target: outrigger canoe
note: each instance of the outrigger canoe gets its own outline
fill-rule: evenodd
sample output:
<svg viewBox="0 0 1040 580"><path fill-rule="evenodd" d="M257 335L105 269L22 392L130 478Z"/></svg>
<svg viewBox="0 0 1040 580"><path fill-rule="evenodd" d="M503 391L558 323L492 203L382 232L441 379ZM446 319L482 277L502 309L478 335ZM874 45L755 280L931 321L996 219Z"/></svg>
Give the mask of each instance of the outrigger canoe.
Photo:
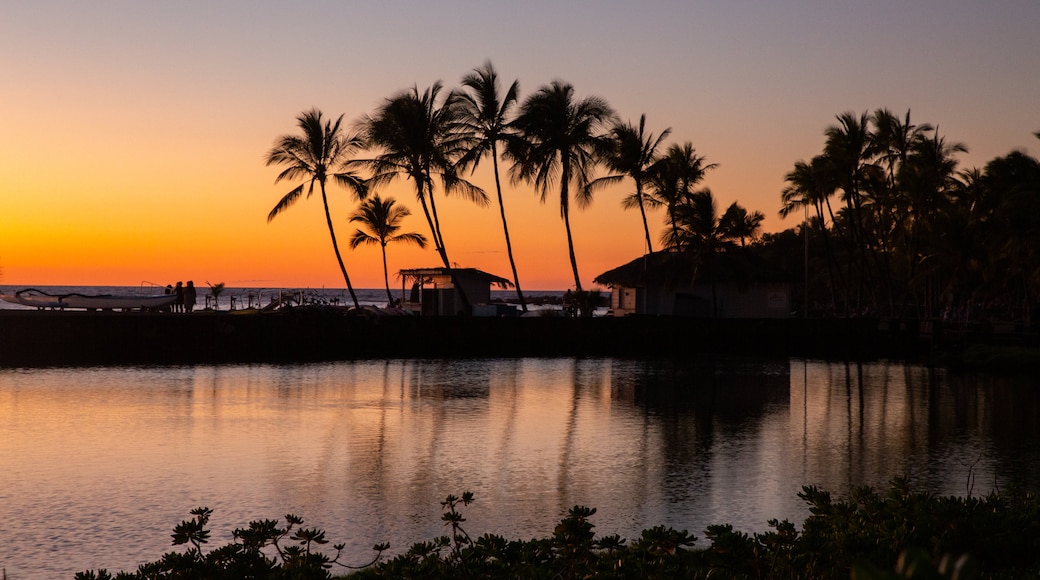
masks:
<svg viewBox="0 0 1040 580"><path fill-rule="evenodd" d="M43 309L129 310L156 309L171 305L178 299L175 294L151 295L86 295L75 293L57 295L51 294L35 289L23 289L11 295L5 294L0 295L0 299L11 303Z"/></svg>

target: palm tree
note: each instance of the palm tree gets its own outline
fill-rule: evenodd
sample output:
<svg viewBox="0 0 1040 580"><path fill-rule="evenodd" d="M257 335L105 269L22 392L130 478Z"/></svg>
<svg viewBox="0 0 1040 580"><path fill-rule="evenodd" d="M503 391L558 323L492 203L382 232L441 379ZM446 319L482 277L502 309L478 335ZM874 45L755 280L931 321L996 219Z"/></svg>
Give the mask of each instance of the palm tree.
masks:
<svg viewBox="0 0 1040 580"><path fill-rule="evenodd" d="M663 140L672 132L668 127L655 137L652 133L648 134L645 129L645 113L640 117L638 128L628 123L616 123L610 132L611 148L605 161L609 168L622 175L604 177L592 182L593 187L619 181L624 175L633 179L635 187L633 192L623 200L623 208L628 209L638 208L641 215L645 237L647 253L653 252L646 214L646 205L659 205L660 202L644 193L644 186L649 182L657 164L661 162L657 155L657 151Z"/></svg>
<svg viewBox="0 0 1040 580"><path fill-rule="evenodd" d="M559 184L561 216L565 225L570 259L577 293L582 292L570 224L571 185L575 187L574 196L579 208L587 206L591 201L591 193L588 188L590 172L605 152L607 141L600 131L603 126L613 120L613 113L606 101L597 97L575 98L573 85L555 79L549 86L544 86L525 100L513 125L518 135L508 139L506 153L514 162L511 172L514 181L526 181L535 185L543 204L551 188Z"/></svg>
<svg viewBox="0 0 1040 580"><path fill-rule="evenodd" d="M677 208L677 219L678 235L676 249L692 254L693 264L693 281L697 280L701 266L708 265L712 295L714 316L718 315L716 280L717 273L712 273L712 264L715 260L716 254L734 245L733 240L739 236L731 229L736 223L735 216L746 211L735 202L729 207L723 217L719 216L715 199L710 189L705 188L692 194ZM725 219L726 214L731 219Z"/></svg>
<svg viewBox="0 0 1040 580"><path fill-rule="evenodd" d="M457 93L450 92L441 100L442 84L438 81L420 94L416 86L387 99L374 114L367 117L360 123L368 145L381 151L374 159L355 161L356 165L366 166L373 174L369 181L372 186L384 185L401 176L411 180L429 226L432 240L445 268L451 268L440 227L434 195L434 176L438 177L445 193L458 193L481 205L488 205L488 199L483 190L458 176L455 163L472 147L473 137L461 129L460 120L461 112Z"/></svg>
<svg viewBox="0 0 1040 580"><path fill-rule="evenodd" d="M356 222L369 231L360 228L355 231L350 240L350 245L353 250L362 245L377 244L381 246L385 285L389 303L393 305L393 297L389 288L386 247L391 242L399 242L415 244L421 248L426 248L426 238L421 234L412 232L398 233L401 227L400 221L411 213L406 207L396 205L396 200L392 198L381 199L377 194L361 203L349 222Z"/></svg>
<svg viewBox="0 0 1040 580"><path fill-rule="evenodd" d="M694 193L694 187L702 181L707 171L717 167L717 164L705 164L705 158L697 154L691 142L686 142L682 145L674 144L669 147L659 163L655 163L649 177L649 186L654 198L666 207L670 228L662 237L663 245L677 247L679 243L678 214L679 209Z"/></svg>
<svg viewBox="0 0 1040 580"><path fill-rule="evenodd" d="M710 189L704 188L692 194L678 209L679 244L675 248L692 252L701 256L708 256L734 244L733 240L738 238L731 228L735 223L733 219L726 219L718 213L716 201ZM746 211L734 202L726 211L731 218L742 211L746 216Z"/></svg>
<svg viewBox="0 0 1040 580"><path fill-rule="evenodd" d="M224 282L214 283L210 283L207 281L214 304L213 303L214 309L219 309L219 297L224 291L226 287Z"/></svg>
<svg viewBox="0 0 1040 580"><path fill-rule="evenodd" d="M849 216L849 239L850 257L858 250L859 254L858 264L859 276L857 287L856 306L860 307L861 293L865 289L871 293L873 305L877 306L876 288L867 282L873 277L868 260L868 252L874 254L874 245L866 230L864 184L866 180L866 168L872 156L870 146L869 116L865 112L857 116L851 112L846 112L837 116L839 124L830 126L825 130L826 140L824 155L829 158L839 179ZM850 279L852 275L850 262Z"/></svg>
<svg viewBox="0 0 1040 580"><path fill-rule="evenodd" d="M527 311L526 302L520 285L512 248L503 200L498 163L498 144L505 141L510 113L517 103L519 87L518 81L514 80L505 94L500 96L500 86L497 73L489 61L462 79L462 84L466 91L460 94L463 123L473 139L473 146L460 160L460 165L470 168L471 173L475 171L482 158L487 155L491 157L500 212L508 256L518 297L523 311Z"/></svg>
<svg viewBox="0 0 1040 580"><path fill-rule="evenodd" d="M830 158L819 154L809 162L801 161L796 162L793 170L785 176L785 181L789 184L782 192L783 207L780 211L780 216L785 218L798 208L812 206L816 214L815 222L818 226L823 240L825 258L830 286L831 309L836 308L838 284L845 285L840 270L835 273L835 258L825 217L829 216L833 225L836 221L830 199L837 189L837 183ZM808 228L814 222L807 222L804 227ZM825 216L824 210L825 206L827 211Z"/></svg>
<svg viewBox="0 0 1040 580"><path fill-rule="evenodd" d="M765 217L763 213L756 211L749 214L747 210L735 202L726 209L721 218L722 228L730 234L734 239L739 239L741 247L744 247L747 239L756 240L761 229L761 223Z"/></svg>
<svg viewBox="0 0 1040 580"><path fill-rule="evenodd" d="M327 223L335 255L348 290L355 306L359 305L339 250L326 195L326 183L329 178L352 191L358 199L363 199L367 193L365 182L356 174L346 168L352 154L362 148L362 141L357 135L346 132L341 126L342 115L334 122L324 119L322 112L315 108L298 115L297 124L303 135L284 135L278 138L275 145L266 155L266 166L277 165L286 167L276 177L275 182L303 178L304 182L285 194L269 213L267 219L268 223L298 200L306 188L306 198L312 196L316 182L320 191Z"/></svg>

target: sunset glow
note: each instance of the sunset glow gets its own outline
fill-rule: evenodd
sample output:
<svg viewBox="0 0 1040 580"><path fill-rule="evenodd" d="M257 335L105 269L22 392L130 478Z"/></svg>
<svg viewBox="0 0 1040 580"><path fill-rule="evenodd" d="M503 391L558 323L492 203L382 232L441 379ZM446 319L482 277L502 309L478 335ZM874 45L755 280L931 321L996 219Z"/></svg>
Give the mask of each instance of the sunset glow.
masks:
<svg viewBox="0 0 1040 580"><path fill-rule="evenodd" d="M294 184L273 182L278 169L264 166L264 155L278 136L295 131L294 117L311 106L352 123L397 91L441 80L447 88L488 59L506 83L519 78L522 99L556 78L573 84L579 96L599 95L629 122L645 113L650 132L673 128L667 143L690 141L715 168L704 182L723 206L734 201L765 214L764 232L775 232L798 225L777 216L785 173L821 150L824 130L839 113L886 107L900 114L911 108L915 121L937 125L941 134L970 148L959 160L965 170L1015 149L1037 152L1040 44L1034 35L1040 7L1036 0L1016 0L987 5L962 1L757 3L558 3L538 1L512 5L459 0L409 5L312 2L296 5L275 2L85 3L57 0L5 6L0 31L0 285L133 285L186 280L224 282L229 286L342 287L318 196L301 202L267 224L266 214ZM573 285L557 198L541 204L531 188L505 179L505 201L520 279L525 289L561 290ZM571 215L582 283L645 252L639 212L622 210L620 200L632 187L630 182L598 193L592 207ZM437 194L448 255L457 264L511 277L498 212ZM355 200L333 185L329 203L354 287L379 288L384 283L378 247L347 248ZM440 265L436 251L403 245L388 247L390 270ZM429 235L410 182L400 181L378 192L412 208L404 228ZM494 196L489 159L472 180ZM654 236L660 233L664 212L650 213Z"/></svg>

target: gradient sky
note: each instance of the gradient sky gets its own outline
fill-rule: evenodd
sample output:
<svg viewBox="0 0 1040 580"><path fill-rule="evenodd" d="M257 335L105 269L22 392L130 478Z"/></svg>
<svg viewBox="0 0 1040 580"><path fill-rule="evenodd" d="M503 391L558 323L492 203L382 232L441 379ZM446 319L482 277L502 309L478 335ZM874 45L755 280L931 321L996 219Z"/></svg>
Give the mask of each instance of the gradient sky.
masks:
<svg viewBox="0 0 1040 580"><path fill-rule="evenodd" d="M784 175L798 161L821 152L824 130L840 112L885 108L937 126L946 138L969 146L961 167L979 166L1014 149L1040 152L1032 133L1040 129L1040 1L760 1L525 1L354 2L188 1L0 1L0 284L134 285L192 279L238 286L342 288L318 197L302 201L268 225L265 215L292 185L272 183L277 172L262 161L277 136L295 131L294 117L311 106L353 122L396 91L440 80L452 88L466 72L490 59L506 82L519 78L522 98L557 77L573 84L579 96L600 95L627 121L645 113L652 132L672 127L670 142L691 141L707 161L720 164L705 180L723 207L733 201L766 214L765 232L796 226L777 217ZM557 202L541 205L529 187L508 187L506 204L522 286L526 289L565 289L573 284ZM571 214L582 283L644 252L639 212L620 209L627 187L599 192L592 208ZM460 266L477 267L505 277L510 276L497 210L444 199L440 207L448 253ZM334 188L330 202L354 287L382 287L379 248L345 249L355 202ZM439 265L435 251L390 246L390 270ZM382 192L414 209L405 227L429 235L409 184L400 182ZM490 174L481 171L473 179L491 192ZM650 214L655 230L660 231L664 213Z"/></svg>

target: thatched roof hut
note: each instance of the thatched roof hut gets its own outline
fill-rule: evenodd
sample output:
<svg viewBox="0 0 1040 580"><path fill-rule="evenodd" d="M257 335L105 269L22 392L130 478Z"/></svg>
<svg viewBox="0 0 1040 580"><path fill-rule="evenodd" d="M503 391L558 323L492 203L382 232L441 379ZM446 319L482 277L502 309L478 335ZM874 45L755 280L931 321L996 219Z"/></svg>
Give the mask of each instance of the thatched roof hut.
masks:
<svg viewBox="0 0 1040 580"><path fill-rule="evenodd" d="M781 272L748 248L733 248L702 260L691 252L663 251L650 253L599 275L594 282L612 287L611 310L614 315L647 314L742 317L784 317L789 315L790 284L785 273Z"/></svg>

